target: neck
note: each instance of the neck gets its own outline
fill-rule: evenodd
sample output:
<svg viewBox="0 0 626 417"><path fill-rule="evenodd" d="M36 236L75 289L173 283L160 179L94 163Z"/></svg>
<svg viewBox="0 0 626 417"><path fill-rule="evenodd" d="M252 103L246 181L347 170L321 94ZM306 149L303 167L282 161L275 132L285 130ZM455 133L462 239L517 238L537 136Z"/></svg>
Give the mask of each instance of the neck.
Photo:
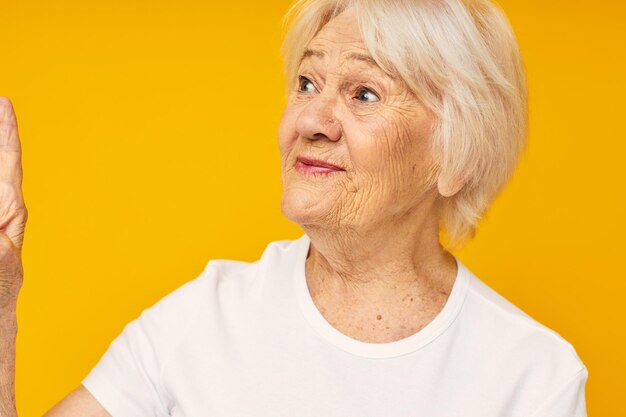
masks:
<svg viewBox="0 0 626 417"><path fill-rule="evenodd" d="M371 300L401 293L417 293L426 294L433 291L449 293L456 276L456 263L453 256L440 245L437 219L432 216L412 216L404 221L391 222L366 230L332 230L322 227L303 227L312 242L306 267L308 283L312 292L340 295L349 295Z"/></svg>

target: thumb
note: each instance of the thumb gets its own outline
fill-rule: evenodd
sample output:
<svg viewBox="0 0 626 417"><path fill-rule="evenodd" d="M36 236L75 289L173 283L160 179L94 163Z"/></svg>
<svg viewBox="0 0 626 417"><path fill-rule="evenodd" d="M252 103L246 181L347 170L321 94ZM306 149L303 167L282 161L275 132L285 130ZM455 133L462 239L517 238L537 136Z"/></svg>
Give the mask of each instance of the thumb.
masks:
<svg viewBox="0 0 626 417"><path fill-rule="evenodd" d="M0 308L14 305L17 299L18 294L23 282L23 270L20 253L11 240L6 234L0 232Z"/></svg>

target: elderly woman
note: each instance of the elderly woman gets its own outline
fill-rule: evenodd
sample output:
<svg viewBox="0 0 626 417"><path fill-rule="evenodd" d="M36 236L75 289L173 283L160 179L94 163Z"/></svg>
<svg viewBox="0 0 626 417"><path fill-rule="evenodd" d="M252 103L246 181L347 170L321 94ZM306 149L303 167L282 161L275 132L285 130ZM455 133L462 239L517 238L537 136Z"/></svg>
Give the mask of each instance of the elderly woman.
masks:
<svg viewBox="0 0 626 417"><path fill-rule="evenodd" d="M282 209L287 218L299 224L305 233L299 240L271 242L258 262L210 261L201 275L170 294L129 323L78 388L51 411L50 416L263 416L586 417L584 387L588 372L571 345L553 331L533 320L482 282L448 250L472 238L478 220L509 179L525 143L527 119L524 70L514 36L502 12L485 0L302 0L290 12L290 28L283 45L289 98L279 129L283 186ZM17 134L10 107L5 100L1 146L3 191L2 302L3 381L2 416L14 416L12 399L14 306L22 276L19 256L26 214L20 192L21 174ZM440 244L439 230L447 233L448 246Z"/></svg>

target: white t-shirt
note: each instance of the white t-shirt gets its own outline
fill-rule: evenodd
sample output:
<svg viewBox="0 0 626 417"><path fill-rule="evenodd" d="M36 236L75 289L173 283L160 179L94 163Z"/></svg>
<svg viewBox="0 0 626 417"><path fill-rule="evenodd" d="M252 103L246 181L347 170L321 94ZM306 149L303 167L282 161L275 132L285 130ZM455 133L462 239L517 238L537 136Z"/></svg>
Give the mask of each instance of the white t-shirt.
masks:
<svg viewBox="0 0 626 417"><path fill-rule="evenodd" d="M259 260L252 263L221 260L210 261L201 274L162 299L126 326L82 383L113 417L166 416L206 417L413 417L586 417L584 386L589 373L570 343L514 306L476 277L457 259L458 275L446 304L432 322L412 336L392 343L363 343L341 333L326 321L313 302L306 285L305 262L310 242L307 234L296 240L271 242Z"/></svg>

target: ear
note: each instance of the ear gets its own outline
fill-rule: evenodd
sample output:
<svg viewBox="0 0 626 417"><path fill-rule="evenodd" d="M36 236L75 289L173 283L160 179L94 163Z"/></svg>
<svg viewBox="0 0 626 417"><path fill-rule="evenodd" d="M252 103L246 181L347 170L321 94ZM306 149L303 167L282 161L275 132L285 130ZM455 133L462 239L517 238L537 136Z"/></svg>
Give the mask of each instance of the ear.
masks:
<svg viewBox="0 0 626 417"><path fill-rule="evenodd" d="M438 177L437 186L440 194L445 197L451 197L455 194L462 189L466 182L465 179L458 177L444 176L444 174L440 174Z"/></svg>

